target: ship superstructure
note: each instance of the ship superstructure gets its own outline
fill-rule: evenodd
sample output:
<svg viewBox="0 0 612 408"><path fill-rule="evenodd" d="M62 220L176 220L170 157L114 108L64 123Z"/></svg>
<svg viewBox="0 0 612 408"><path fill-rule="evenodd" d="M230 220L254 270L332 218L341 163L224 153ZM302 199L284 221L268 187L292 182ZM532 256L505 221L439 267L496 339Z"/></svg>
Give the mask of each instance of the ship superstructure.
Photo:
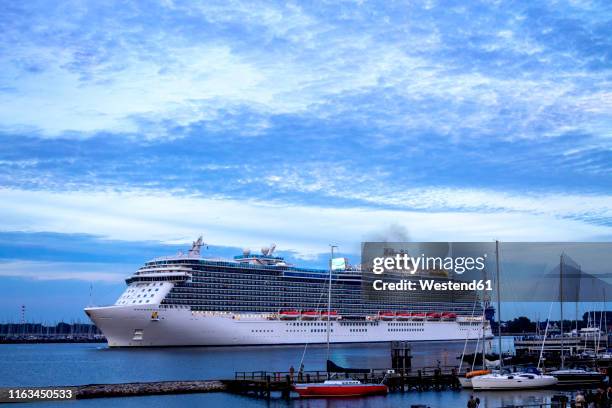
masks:
<svg viewBox="0 0 612 408"><path fill-rule="evenodd" d="M374 298L365 295L365 283L357 267L333 271L331 278L331 307L327 310L327 294L329 286L329 271L293 266L274 254L275 247L263 248L261 254L253 254L247 250L230 260L205 258L200 255L203 242L201 236L192 246L188 253L151 260L126 280L127 288L112 306L86 308L85 312L104 333L110 346L246 345L322 343L326 341L326 323L331 320L330 342L374 342L396 340L460 340L482 337L484 328L486 336L490 336L490 328L482 320L482 307L474 291L452 296L444 293L429 294L427 299L419 299L400 293L383 294ZM433 279L449 279L435 273Z"/></svg>

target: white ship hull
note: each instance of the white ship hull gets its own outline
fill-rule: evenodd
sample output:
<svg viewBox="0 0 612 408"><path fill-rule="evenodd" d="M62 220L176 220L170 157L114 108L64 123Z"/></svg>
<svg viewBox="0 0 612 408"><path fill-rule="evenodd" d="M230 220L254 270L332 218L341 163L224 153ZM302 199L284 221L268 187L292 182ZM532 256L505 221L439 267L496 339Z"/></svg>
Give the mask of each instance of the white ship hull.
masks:
<svg viewBox="0 0 612 408"><path fill-rule="evenodd" d="M274 345L285 344L326 343L326 321L315 321L299 320L291 321L279 320L270 315L260 314L241 314L214 312L193 312L188 308L167 308L152 306L116 306L85 308L86 313L106 337L110 347L206 346ZM407 341L443 341L482 338L482 323L453 321L332 321L330 339L331 343L355 343L380 342L400 340ZM486 329L485 337L491 338L490 329Z"/></svg>

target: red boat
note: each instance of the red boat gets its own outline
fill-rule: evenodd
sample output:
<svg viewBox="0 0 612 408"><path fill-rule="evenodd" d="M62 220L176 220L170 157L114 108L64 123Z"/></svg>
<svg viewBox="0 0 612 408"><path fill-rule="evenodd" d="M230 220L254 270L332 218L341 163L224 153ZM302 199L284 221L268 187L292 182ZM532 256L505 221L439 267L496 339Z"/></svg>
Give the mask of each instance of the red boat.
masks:
<svg viewBox="0 0 612 408"><path fill-rule="evenodd" d="M457 316L455 313L445 312L446 313L442 313L441 318L444 320L454 320L458 317Z"/></svg>
<svg viewBox="0 0 612 408"><path fill-rule="evenodd" d="M383 384L363 384L357 380L328 380L322 383L296 384L293 387L294 391L298 393L300 397L304 398L309 397L355 397L375 395L386 395L388 392L388 387Z"/></svg>
<svg viewBox="0 0 612 408"><path fill-rule="evenodd" d="M426 319L427 315L426 313L420 312L415 312L417 313L412 313L411 316L413 320L422 320Z"/></svg>
<svg viewBox="0 0 612 408"><path fill-rule="evenodd" d="M441 318L441 314L439 313L434 312L430 312L426 314L428 319L436 320Z"/></svg>

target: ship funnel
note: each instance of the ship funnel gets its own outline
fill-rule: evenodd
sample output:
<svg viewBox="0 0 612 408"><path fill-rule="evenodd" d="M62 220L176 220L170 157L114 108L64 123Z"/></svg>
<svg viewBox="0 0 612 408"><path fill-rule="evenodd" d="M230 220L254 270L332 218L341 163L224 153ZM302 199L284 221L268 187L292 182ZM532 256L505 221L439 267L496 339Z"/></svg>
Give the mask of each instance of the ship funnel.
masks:
<svg viewBox="0 0 612 408"><path fill-rule="evenodd" d="M268 256L270 249L267 247L263 247L261 248L261 252L264 256Z"/></svg>
<svg viewBox="0 0 612 408"><path fill-rule="evenodd" d="M272 243L269 250L268 255L271 256L272 256L273 253L276 248L276 244L274 243Z"/></svg>

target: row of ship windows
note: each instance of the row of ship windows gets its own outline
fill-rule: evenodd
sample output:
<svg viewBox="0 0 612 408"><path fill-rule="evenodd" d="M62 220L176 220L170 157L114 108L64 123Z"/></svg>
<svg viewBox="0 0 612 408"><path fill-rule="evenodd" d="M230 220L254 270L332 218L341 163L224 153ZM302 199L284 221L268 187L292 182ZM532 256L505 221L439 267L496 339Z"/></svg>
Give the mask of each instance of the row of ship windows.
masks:
<svg viewBox="0 0 612 408"><path fill-rule="evenodd" d="M274 302L269 302L258 300L248 301L244 300L238 301L221 298L209 299L179 298L171 293L166 299L166 303L177 304L202 305L209 305L213 306L218 305L227 305L229 300L232 306L249 306L254 307L258 305L263 306L268 306L268 308L279 307L284 307L311 308L316 309L319 304L314 302L309 302L302 299L297 299L292 302L286 302L287 298L282 304L278 301ZM401 310L408 305L383 303L377 303L364 306L380 310L385 309L392 309ZM352 305L356 308L364 308L363 302L356 302L354 299L353 302L348 301L336 301L332 303L332 308L345 308ZM439 308L441 305L428 306L419 304L419 311L426 311ZM468 310L455 307L444 311L451 311L465 314ZM410 305L412 309L415 305Z"/></svg>
<svg viewBox="0 0 612 408"><path fill-rule="evenodd" d="M144 299L139 300L125 301L120 301L116 303L119 304L137 304L146 303L150 303L150 300L148 299L143 302Z"/></svg>
<svg viewBox="0 0 612 408"><path fill-rule="evenodd" d="M389 323L389 326L422 326L425 324L423 323L406 323L400 322L402 323Z"/></svg>
<svg viewBox="0 0 612 408"><path fill-rule="evenodd" d="M243 287L246 286L262 286L262 282L258 282L264 280L263 285L278 285L294 287L309 287L323 289L327 286L326 281L301 281L289 280L283 277L267 277L248 275L234 274L230 276L218 276L218 274L201 274L192 276L191 282L196 286L200 284L210 285L211 284L225 284ZM362 287L361 282L345 282L347 281L339 282L337 281L332 283L332 291L340 287L348 290L361 291ZM475 294L470 292L455 294L459 297L474 298ZM440 296L448 296L448 294L441 293ZM366 285L368 288L372 285Z"/></svg>
<svg viewBox="0 0 612 408"><path fill-rule="evenodd" d="M282 302L288 300L298 299L302 302L309 299L299 296L269 296L266 291L264 295L254 294L250 297L242 297L233 295L226 292L221 292L226 296L220 296L207 293L201 295L178 293L173 290L168 294L168 298L180 300L183 299L192 300L200 300L204 299L213 301L224 302L231 300L238 300L244 302L260 302L263 300L271 300L277 302ZM406 307L406 305L419 305L421 309L426 307L432 310L437 310L437 308L443 308L451 306L446 302L437 302L433 301L427 302L420 302L413 299L405 303L393 302L384 302L380 300L369 303L376 304L386 304L388 308L399 307ZM357 301L360 305L364 303L364 297L356 297L345 299L334 299L332 303L348 303ZM449 308L455 310L472 310L472 306L461 303ZM320 304L312 297L309 303L314 304Z"/></svg>
<svg viewBox="0 0 612 408"><path fill-rule="evenodd" d="M286 329L285 332L290 333L298 333L296 332L305 333L309 331L306 329ZM310 333L315 333L326 332L326 330L324 329L310 329ZM330 332L332 332L335 330L331 329Z"/></svg>
<svg viewBox="0 0 612 408"><path fill-rule="evenodd" d="M250 273L245 273L242 271L234 271L228 272L221 270L214 270L192 270L193 276L200 278L225 278L229 276L232 277L247 277L251 279L264 280L264 279L275 280L287 280L295 277L292 276L286 276L282 274L260 274L254 275ZM301 279L310 279L311 281L320 282L323 281L318 276L306 276ZM333 282L346 276L338 277L335 273L332 277ZM323 280L324 281L328 281L329 276L327 275Z"/></svg>
<svg viewBox="0 0 612 408"><path fill-rule="evenodd" d="M231 273L236 270L249 269L253 269L261 271L262 274L274 274L279 275L283 271L289 271L309 273L313 273L317 276L325 277L327 274L325 271L313 269L299 268L299 269L286 266L275 266L257 265L246 263L215 262L214 264L203 264L198 266L205 267L209 270L218 270L227 273ZM196 270L201 270L195 265L194 264Z"/></svg>
<svg viewBox="0 0 612 408"><path fill-rule="evenodd" d="M161 286L164 284L160 282L161 283L155 284L157 283L139 283L135 285L133 285L131 286L142 287L157 286L157 285Z"/></svg>
<svg viewBox="0 0 612 408"><path fill-rule="evenodd" d="M138 298L143 297L143 298L148 297L146 296L153 297L154 295L154 293L145 293L143 294L139 294L135 296L127 295L123 295L122 298L124 297L128 299L134 298Z"/></svg>
<svg viewBox="0 0 612 408"><path fill-rule="evenodd" d="M153 291L152 287L147 289L140 289L140 293L149 292ZM130 289L125 293L138 293L138 290L134 289ZM159 288L155 288L154 291L159 291Z"/></svg>
<svg viewBox="0 0 612 408"><path fill-rule="evenodd" d="M307 293L318 294L322 293L326 288L322 285L316 285L291 282L289 286L287 282L282 282L277 285L263 286L260 284L253 284L251 280L235 281L211 280L201 284L193 282L175 287L176 292L217 293L222 293L230 289L234 293L251 293L254 291L257 293L268 293L272 290L279 290L290 293ZM341 286L336 286L332 285L332 293L356 294L361 295L363 291L361 287ZM445 293L416 293L411 297L418 298L430 298L432 297L446 300L450 297ZM468 294L454 294L453 299L466 301L472 303L475 299L474 295ZM376 296L383 298L394 298L403 297L403 293L388 292L390 293L376 293Z"/></svg>
<svg viewBox="0 0 612 408"><path fill-rule="evenodd" d="M271 288L265 288L257 287L251 290L246 290L238 288L227 288L211 287L197 288L185 286L176 286L171 292L177 295L186 296L190 294L200 296L225 295L230 294L235 297L253 296L262 297L267 297L271 299L277 299L280 295L289 296L319 295L322 293L317 290L305 290L297 289L291 290L285 287ZM450 297L431 294L412 295L409 302L413 303L418 300L433 302L437 301L447 303ZM334 290L332 296L336 296L363 297L363 292L353 291ZM377 294L377 298L381 300L389 301L408 300L404 297L397 293L392 296L385 296L381 294ZM462 303L471 310L473 299L461 299L458 297L453 297L453 302Z"/></svg>
<svg viewBox="0 0 612 408"><path fill-rule="evenodd" d="M209 267L205 269L191 267L192 272L198 276L216 276L220 274L235 276L242 276L246 275L241 271L247 264L241 264L243 266L231 265L234 267L232 268ZM274 266L272 271L263 270L257 274L250 273L246 276L250 276L253 279L286 279L295 277L294 274L287 274L279 273L279 268ZM298 272L307 272L303 274L299 274L299 278L319 281L328 279L328 272L314 270L312 271L295 271ZM361 273L342 273L338 274L334 273L332 276L333 280L339 279L351 282L360 283L362 275ZM443 279L443 277L438 277L439 279ZM168 270L170 268L164 268ZM432 278L436 278L434 275Z"/></svg>
<svg viewBox="0 0 612 408"><path fill-rule="evenodd" d="M288 325L295 326L327 326L327 322L290 322L292 323L288 323ZM335 325L334 324L332 321L331 326Z"/></svg>
<svg viewBox="0 0 612 408"><path fill-rule="evenodd" d="M388 329L389 332L407 332L424 331L424 329L422 328L413 328L415 329L409 328L399 328L395 329Z"/></svg>
<svg viewBox="0 0 612 408"><path fill-rule="evenodd" d="M295 293L307 293L315 295L319 295L323 292L323 288L319 287L310 288L306 287L297 287L289 289L286 284L283 285L264 287L257 285L237 284L235 285L220 285L210 286L212 285L200 286L190 285L188 286L176 286L176 292L195 293L223 293L230 289L235 293L269 293L275 290L280 290ZM335 294L350 294L361 295L362 291L360 290L351 290L344 288L333 288L332 293Z"/></svg>
<svg viewBox="0 0 612 408"><path fill-rule="evenodd" d="M367 332L367 329L350 329L350 332Z"/></svg>
<svg viewBox="0 0 612 408"><path fill-rule="evenodd" d="M278 305L272 305L262 302L261 305L254 305L250 304L245 306L229 305L228 307L227 302L219 304L211 304L207 303L199 304L194 304L187 302L168 302L164 300L161 307L190 308L195 311L241 312L262 313L277 313L279 309ZM376 305L364 307L363 305L355 305L355 307L345 307L341 310L337 310L340 314L349 315L377 314L382 309ZM458 311L455 308L453 311Z"/></svg>

